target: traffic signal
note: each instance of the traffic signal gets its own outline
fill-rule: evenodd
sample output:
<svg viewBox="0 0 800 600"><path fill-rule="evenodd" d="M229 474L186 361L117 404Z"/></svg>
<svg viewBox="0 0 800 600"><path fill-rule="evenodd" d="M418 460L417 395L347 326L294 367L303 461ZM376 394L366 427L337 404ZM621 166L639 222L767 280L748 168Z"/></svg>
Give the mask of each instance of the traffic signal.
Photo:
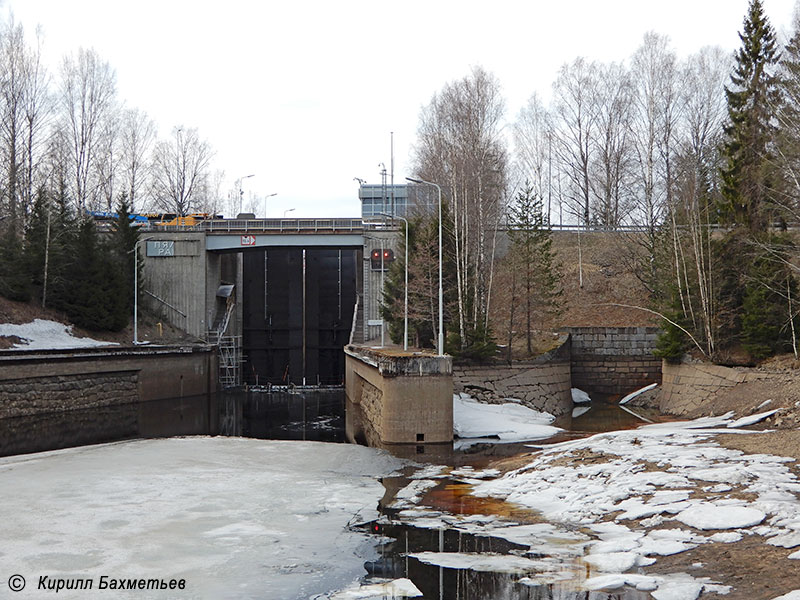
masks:
<svg viewBox="0 0 800 600"><path fill-rule="evenodd" d="M384 270L388 270L389 266L395 259L394 253L392 249L374 249L371 253L371 269L379 271L382 269Z"/></svg>

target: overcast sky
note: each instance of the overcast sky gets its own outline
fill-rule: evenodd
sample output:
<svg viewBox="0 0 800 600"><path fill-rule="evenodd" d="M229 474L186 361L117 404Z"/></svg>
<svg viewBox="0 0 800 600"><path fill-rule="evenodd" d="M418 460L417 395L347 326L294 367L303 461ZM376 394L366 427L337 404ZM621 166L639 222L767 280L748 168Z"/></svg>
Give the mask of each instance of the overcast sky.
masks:
<svg viewBox="0 0 800 600"><path fill-rule="evenodd" d="M390 132L394 132L395 182L400 184L408 174L420 110L445 83L464 77L476 64L495 74L501 82L510 121L535 90L547 97L559 67L579 56L602 61L627 60L649 30L668 35L681 58L708 44L735 50L749 0L519 0L515 1L431 0L381 1L229 0L218 2L199 0L0 0L1 5L30 30L41 25L46 59L55 73L62 57L82 47L93 48L116 69L119 95L128 105L145 111L157 122L161 138L169 136L173 126L196 127L216 150L215 167L226 172L226 189L240 176L255 174L244 182L245 197L275 195L259 205L258 215L281 216L294 207L293 217L360 216L355 177L380 184L380 162L390 169ZM789 29L795 0L764 0L766 12L778 31Z"/></svg>

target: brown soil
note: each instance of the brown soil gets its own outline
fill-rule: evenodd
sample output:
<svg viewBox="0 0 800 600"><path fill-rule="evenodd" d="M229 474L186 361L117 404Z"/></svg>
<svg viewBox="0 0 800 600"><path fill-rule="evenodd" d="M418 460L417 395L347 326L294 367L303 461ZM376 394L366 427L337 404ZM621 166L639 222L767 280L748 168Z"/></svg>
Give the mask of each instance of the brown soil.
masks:
<svg viewBox="0 0 800 600"><path fill-rule="evenodd" d="M556 232L553 236L553 246L561 265L565 305L559 320L560 326L583 327L589 326L608 327L658 326L660 318L641 308L649 308L648 291L636 275L634 262L631 252L635 252L637 247L633 234L583 234Z"/></svg>

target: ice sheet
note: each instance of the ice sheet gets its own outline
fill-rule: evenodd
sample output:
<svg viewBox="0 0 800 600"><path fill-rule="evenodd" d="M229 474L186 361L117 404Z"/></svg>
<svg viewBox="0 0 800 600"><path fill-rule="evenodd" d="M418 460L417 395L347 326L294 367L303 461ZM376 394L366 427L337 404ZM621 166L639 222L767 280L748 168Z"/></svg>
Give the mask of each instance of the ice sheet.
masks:
<svg viewBox="0 0 800 600"><path fill-rule="evenodd" d="M349 524L374 519L384 490L378 479L405 464L384 452L355 445L202 437L134 441L4 458L0 458L0 490L4 490L0 519L4 523L0 559L0 573L19 573L31 582L43 575L185 578L188 597L209 598L263 598L265 589L275 598L298 598L345 587L365 574L363 563L376 557L375 546L368 536L348 528ZM163 597L163 592L136 591L137 598ZM74 592L60 591L59 598L86 597ZM0 596L6 597L6 577L0 578Z"/></svg>

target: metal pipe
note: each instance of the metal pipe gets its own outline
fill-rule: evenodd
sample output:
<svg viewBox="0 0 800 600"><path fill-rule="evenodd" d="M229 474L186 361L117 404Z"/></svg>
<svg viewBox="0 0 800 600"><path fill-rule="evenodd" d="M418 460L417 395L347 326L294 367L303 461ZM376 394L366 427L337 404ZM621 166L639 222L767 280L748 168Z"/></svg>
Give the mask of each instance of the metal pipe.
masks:
<svg viewBox="0 0 800 600"><path fill-rule="evenodd" d="M134 327L133 344L135 345L139 344L138 335L138 247L140 242L144 242L154 239L152 238L144 238L135 242L133 251L134 255Z"/></svg>

